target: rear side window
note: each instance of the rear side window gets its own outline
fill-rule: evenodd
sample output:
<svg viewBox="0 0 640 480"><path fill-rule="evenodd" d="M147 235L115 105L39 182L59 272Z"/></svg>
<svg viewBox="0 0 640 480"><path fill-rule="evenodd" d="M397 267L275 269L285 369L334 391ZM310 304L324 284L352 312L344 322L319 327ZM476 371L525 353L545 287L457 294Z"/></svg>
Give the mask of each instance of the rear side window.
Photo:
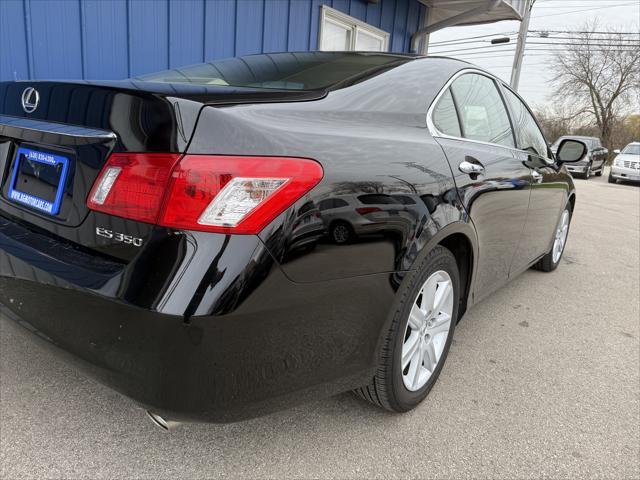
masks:
<svg viewBox="0 0 640 480"><path fill-rule="evenodd" d="M388 195L382 194L366 194L358 197L358 200L362 203L366 205L387 204L398 204L399 202L395 200L395 199Z"/></svg>
<svg viewBox="0 0 640 480"><path fill-rule="evenodd" d="M321 200L318 204L319 210L323 211L332 209L345 207L349 204L344 200L336 198L331 199Z"/></svg>
<svg viewBox="0 0 640 480"><path fill-rule="evenodd" d="M450 90L448 88L437 103L432 115L432 120L434 125L438 131L444 134L457 137L461 137L462 135L460 128L459 120Z"/></svg>
<svg viewBox="0 0 640 480"><path fill-rule="evenodd" d="M451 92L458 109L463 137L474 140L514 147L514 138L506 108L494 81L484 75L472 74L465 74L454 81L451 86Z"/></svg>
<svg viewBox="0 0 640 480"><path fill-rule="evenodd" d="M393 198L398 202L404 205L415 205L416 203L412 198L404 195L394 195Z"/></svg>
<svg viewBox="0 0 640 480"><path fill-rule="evenodd" d="M301 206L298 212L298 215L302 215L307 213L315 208L315 206L313 202L308 202Z"/></svg>
<svg viewBox="0 0 640 480"><path fill-rule="evenodd" d="M533 152L542 157L547 157L547 144L543 135L529 111L522 101L512 92L505 88L505 96L512 110L514 127L517 135L517 148Z"/></svg>

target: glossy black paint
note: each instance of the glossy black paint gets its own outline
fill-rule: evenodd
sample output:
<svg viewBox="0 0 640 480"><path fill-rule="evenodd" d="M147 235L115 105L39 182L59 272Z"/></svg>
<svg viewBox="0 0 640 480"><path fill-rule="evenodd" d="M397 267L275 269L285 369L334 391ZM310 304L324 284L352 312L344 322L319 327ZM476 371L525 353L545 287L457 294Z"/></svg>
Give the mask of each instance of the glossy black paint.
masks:
<svg viewBox="0 0 640 480"><path fill-rule="evenodd" d="M408 59L398 66L324 92L290 92L151 84L81 84L37 83L47 109L26 116L15 105L27 83L0 83L0 170L3 180L0 202L0 302L49 342L60 347L100 379L168 418L185 420L230 421L258 415L305 400L348 390L367 383L376 368L380 339L406 275L432 247L442 242L457 252L465 283L462 312L534 262L548 249L561 208L573 193L573 183L564 168L538 160L519 150L431 136L426 121L427 110L449 78L469 65L446 58ZM91 212L84 205L89 190L110 151L157 151L202 154L289 156L312 158L321 163L326 174L320 184L278 217L257 236L216 234L166 229ZM75 180L59 218L51 219L8 202L4 189L16 147L21 142L35 143L42 148L62 149L77 158ZM458 161L470 155L482 158L487 174L475 179L456 170ZM143 239L141 248L96 236L97 226ZM544 175L541 184L530 181L534 168ZM346 226L347 237L336 235L337 225Z"/></svg>

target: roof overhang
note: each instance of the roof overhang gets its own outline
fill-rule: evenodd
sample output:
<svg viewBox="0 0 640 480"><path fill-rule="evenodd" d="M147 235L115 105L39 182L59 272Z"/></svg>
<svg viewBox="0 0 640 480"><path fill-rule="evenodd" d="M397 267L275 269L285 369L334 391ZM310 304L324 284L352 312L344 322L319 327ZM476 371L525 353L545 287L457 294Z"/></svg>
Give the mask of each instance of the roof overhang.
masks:
<svg viewBox="0 0 640 480"><path fill-rule="evenodd" d="M521 21L531 0L418 0L428 7L426 22L412 37L412 46L414 51L417 39L440 29L453 26L475 25L506 20L514 20Z"/></svg>
<svg viewBox="0 0 640 480"><path fill-rule="evenodd" d="M458 26L488 23L504 20L522 20L528 1L526 0L501 0L497 1L481 0L419 0L429 8L427 26L431 26L463 14L474 11L474 12L458 20L453 24Z"/></svg>

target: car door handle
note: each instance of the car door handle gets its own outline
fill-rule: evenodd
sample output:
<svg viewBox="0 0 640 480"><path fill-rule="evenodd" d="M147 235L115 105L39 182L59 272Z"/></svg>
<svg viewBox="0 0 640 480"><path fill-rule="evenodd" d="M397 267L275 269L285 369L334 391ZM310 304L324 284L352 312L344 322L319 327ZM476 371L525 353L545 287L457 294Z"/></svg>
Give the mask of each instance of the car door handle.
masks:
<svg viewBox="0 0 640 480"><path fill-rule="evenodd" d="M541 183L543 180L543 175L539 172L536 170L532 170L532 172L531 174L534 182L537 183Z"/></svg>
<svg viewBox="0 0 640 480"><path fill-rule="evenodd" d="M477 163L473 163L467 160L465 160L459 164L459 170L464 173L471 175L476 175L483 174L485 170L484 166L478 162Z"/></svg>

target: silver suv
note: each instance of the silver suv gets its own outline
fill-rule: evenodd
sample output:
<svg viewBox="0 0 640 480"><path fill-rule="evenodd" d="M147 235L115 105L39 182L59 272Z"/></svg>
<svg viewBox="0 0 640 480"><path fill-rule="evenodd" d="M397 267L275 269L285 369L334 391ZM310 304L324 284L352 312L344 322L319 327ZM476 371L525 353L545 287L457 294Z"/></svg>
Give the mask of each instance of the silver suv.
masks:
<svg viewBox="0 0 640 480"><path fill-rule="evenodd" d="M613 151L617 154L614 160L608 178L609 183L615 183L619 180L624 180L629 181L640 182L640 142L632 142L625 147L622 151L618 150Z"/></svg>

